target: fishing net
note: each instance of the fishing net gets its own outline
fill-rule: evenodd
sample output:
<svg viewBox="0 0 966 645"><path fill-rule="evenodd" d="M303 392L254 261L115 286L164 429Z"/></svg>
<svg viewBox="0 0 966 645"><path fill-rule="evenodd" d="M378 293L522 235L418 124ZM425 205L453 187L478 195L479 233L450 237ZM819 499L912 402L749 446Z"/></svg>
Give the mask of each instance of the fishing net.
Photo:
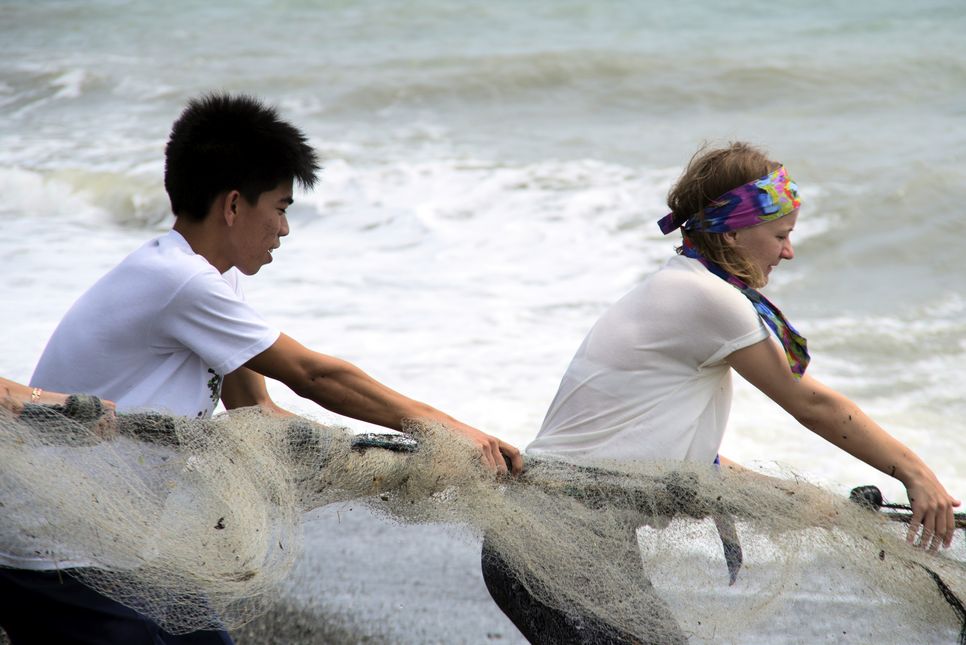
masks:
<svg viewBox="0 0 966 645"><path fill-rule="evenodd" d="M80 397L72 398L74 409L27 406L19 415L0 411L0 550L16 557L53 559L103 593L146 614L172 633L239 626L261 614L276 598L301 549L302 515L312 509L353 499L396 522L456 524L482 539L519 590L582 625L601 626L618 641L649 643L748 641L753 632L765 642L800 642L786 632L803 622L829 642L904 642L910 632L929 642L957 642L965 616L959 598L966 598L966 568L961 547L936 556L904 543L904 525L873 509L836 496L787 474L779 478L680 463L584 463L529 457L523 477L496 479L482 468L473 448L436 426L412 426L419 444L405 436L363 435L298 417L284 419L252 409L234 411L203 421L131 413L107 422Z"/></svg>

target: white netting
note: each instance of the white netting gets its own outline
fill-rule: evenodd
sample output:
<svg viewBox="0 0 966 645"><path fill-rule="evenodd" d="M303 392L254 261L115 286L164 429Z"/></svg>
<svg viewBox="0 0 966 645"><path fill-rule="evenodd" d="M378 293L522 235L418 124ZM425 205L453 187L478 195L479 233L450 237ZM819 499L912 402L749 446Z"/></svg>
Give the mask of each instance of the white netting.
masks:
<svg viewBox="0 0 966 645"><path fill-rule="evenodd" d="M420 427L417 451L362 446L348 430L241 409L209 420L174 419L155 415L122 415L113 427L80 422L46 409L30 408L22 417L0 412L0 550L24 558L49 558L76 569L87 584L149 615L171 632L240 625L259 615L274 598L299 552L303 512L333 502L360 500L396 521L458 524L473 529L534 597L569 614L648 643L734 639L805 597L854 608L864 642L897 643L895 625L933 640L957 640L963 616L957 614L956 598L966 598L966 566L958 556L928 554L902 541L902 525L794 478L773 479L750 473L725 475L697 465L602 463L581 466L548 459L529 459L523 477L497 480L482 469L471 447L432 427Z"/></svg>

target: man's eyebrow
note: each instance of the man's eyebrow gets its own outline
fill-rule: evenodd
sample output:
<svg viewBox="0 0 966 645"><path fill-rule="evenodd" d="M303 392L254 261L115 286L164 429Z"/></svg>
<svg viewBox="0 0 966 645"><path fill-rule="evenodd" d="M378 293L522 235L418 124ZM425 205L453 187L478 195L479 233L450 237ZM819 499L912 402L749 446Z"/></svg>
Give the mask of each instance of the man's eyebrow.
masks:
<svg viewBox="0 0 966 645"><path fill-rule="evenodd" d="M281 197L278 201L280 202L278 203L283 203L286 205L290 205L294 203L294 199L290 196L284 196L286 197Z"/></svg>

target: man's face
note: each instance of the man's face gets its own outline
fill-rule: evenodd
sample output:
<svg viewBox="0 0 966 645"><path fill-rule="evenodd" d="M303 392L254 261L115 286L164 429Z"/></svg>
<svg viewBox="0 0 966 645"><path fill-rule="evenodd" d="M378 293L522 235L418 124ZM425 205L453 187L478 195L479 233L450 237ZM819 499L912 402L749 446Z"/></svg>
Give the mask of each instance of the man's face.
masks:
<svg viewBox="0 0 966 645"><path fill-rule="evenodd" d="M261 193L255 205L250 203L240 193L232 204L236 214L233 224L229 230L232 252L232 265L247 275L255 275L263 265L272 262L272 251L280 246L280 238L289 234L286 210L293 201L293 180L282 181L275 189Z"/></svg>

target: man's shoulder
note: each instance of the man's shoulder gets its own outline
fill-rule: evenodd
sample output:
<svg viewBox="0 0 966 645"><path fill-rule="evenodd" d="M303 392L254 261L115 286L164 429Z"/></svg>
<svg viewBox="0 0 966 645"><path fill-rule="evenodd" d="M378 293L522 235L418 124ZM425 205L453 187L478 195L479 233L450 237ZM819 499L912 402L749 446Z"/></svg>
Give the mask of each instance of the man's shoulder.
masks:
<svg viewBox="0 0 966 645"><path fill-rule="evenodd" d="M180 237L172 231L147 242L130 254L103 278L101 288L130 282L141 285L150 291L159 291L176 290L198 276L206 276L212 279L218 279L221 274L203 257L194 253Z"/></svg>
<svg viewBox="0 0 966 645"><path fill-rule="evenodd" d="M182 237L175 231L168 232L147 242L130 254L119 266L135 267L142 266L156 270L160 270L174 274L187 274L191 275L202 272L210 272L217 275L217 271L203 256L196 254Z"/></svg>

